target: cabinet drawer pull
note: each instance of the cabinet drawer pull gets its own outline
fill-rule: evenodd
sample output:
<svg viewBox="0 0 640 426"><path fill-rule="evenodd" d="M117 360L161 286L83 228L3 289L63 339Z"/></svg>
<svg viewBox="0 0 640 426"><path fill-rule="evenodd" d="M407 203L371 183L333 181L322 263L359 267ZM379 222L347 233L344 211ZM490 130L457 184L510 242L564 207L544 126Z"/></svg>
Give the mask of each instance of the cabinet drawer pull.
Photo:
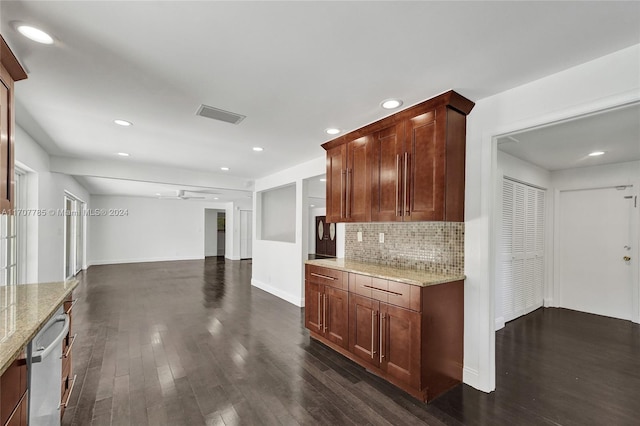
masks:
<svg viewBox="0 0 640 426"><path fill-rule="evenodd" d="M76 334L74 334L68 347L66 351L62 356L61 358L68 358L69 354L71 353L72 347L75 342L77 336L77 332Z"/></svg>
<svg viewBox="0 0 640 426"><path fill-rule="evenodd" d="M376 316L376 312L372 310L371 329L371 358L374 359L376 354L375 349L375 330Z"/></svg>
<svg viewBox="0 0 640 426"><path fill-rule="evenodd" d="M337 278L320 274L314 273L313 272L309 275L316 277L330 280L334 281L338 279Z"/></svg>
<svg viewBox="0 0 640 426"><path fill-rule="evenodd" d="M62 402L61 402L59 407L67 407L71 397L75 384L77 377L77 375L74 375L69 391L66 401Z"/></svg>
<svg viewBox="0 0 640 426"><path fill-rule="evenodd" d="M74 299L71 304L70 307L66 310L66 314L69 314L72 310L74 306L78 301L78 299Z"/></svg>
<svg viewBox="0 0 640 426"><path fill-rule="evenodd" d="M404 294L382 289L367 285L363 285L363 287L368 288L372 290L386 293L398 296L402 296Z"/></svg>
<svg viewBox="0 0 640 426"><path fill-rule="evenodd" d="M342 170L341 173L341 178L340 207L340 218L344 218L346 216L345 211L345 205L344 207L345 201L345 180L346 170Z"/></svg>

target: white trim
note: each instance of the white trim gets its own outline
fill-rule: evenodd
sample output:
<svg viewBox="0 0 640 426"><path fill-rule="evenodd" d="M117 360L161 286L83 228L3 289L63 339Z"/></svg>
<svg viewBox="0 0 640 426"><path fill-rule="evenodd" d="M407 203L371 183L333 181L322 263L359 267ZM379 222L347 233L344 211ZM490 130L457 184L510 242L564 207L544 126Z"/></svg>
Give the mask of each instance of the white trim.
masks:
<svg viewBox="0 0 640 426"><path fill-rule="evenodd" d="M505 320L502 316L495 319L495 331L497 331L505 327Z"/></svg>
<svg viewBox="0 0 640 426"><path fill-rule="evenodd" d="M485 392L490 392L495 389L489 389L481 385L479 372L477 370L467 367L463 367L463 382L468 385Z"/></svg>
<svg viewBox="0 0 640 426"><path fill-rule="evenodd" d="M281 290L277 288L252 278L251 281L251 285L271 294L292 304L299 307L304 307L304 298L300 298L290 293Z"/></svg>
<svg viewBox="0 0 640 426"><path fill-rule="evenodd" d="M176 257L144 258L127 259L103 260L93 260L88 263L88 266L108 265L117 264L143 263L158 262L176 261L191 260L203 260L205 257L199 257L187 256L185 257Z"/></svg>

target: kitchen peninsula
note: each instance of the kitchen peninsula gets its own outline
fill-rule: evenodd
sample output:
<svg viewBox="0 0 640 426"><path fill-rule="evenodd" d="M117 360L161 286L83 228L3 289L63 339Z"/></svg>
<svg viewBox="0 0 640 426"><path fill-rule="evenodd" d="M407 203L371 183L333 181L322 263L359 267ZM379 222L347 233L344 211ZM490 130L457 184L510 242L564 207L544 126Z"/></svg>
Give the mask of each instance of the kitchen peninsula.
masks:
<svg viewBox="0 0 640 426"><path fill-rule="evenodd" d="M0 424L22 425L27 423L27 375L26 346L46 324L60 307L68 301L69 297L78 284L75 279L70 281L34 284L0 286L0 375L0 398L1 402L0 413Z"/></svg>

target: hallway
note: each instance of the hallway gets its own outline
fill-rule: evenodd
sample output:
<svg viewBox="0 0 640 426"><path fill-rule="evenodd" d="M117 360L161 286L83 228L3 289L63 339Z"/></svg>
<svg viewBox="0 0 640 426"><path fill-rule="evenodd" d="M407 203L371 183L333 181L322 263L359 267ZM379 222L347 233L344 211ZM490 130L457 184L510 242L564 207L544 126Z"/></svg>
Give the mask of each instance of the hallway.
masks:
<svg viewBox="0 0 640 426"><path fill-rule="evenodd" d="M73 321L78 337L72 360L78 381L62 423L66 425L127 425L336 424L412 425L541 424L631 424L640 414L640 409L634 399L640 392L640 328L637 324L565 310L542 309L511 323L497 334L498 391L486 395L463 384L426 406L310 339L303 325L303 310L251 286L251 262L213 258L205 260L95 266L81 275Z"/></svg>

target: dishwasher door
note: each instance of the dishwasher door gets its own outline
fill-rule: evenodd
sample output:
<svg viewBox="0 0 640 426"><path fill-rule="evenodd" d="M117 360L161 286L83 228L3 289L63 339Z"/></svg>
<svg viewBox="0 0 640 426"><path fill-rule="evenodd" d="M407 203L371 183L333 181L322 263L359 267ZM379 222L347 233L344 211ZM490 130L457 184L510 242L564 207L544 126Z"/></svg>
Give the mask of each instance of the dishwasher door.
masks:
<svg viewBox="0 0 640 426"><path fill-rule="evenodd" d="M53 317L32 341L31 372L29 422L29 426L60 426L60 414L62 363L62 343L69 330L69 316L60 308Z"/></svg>

